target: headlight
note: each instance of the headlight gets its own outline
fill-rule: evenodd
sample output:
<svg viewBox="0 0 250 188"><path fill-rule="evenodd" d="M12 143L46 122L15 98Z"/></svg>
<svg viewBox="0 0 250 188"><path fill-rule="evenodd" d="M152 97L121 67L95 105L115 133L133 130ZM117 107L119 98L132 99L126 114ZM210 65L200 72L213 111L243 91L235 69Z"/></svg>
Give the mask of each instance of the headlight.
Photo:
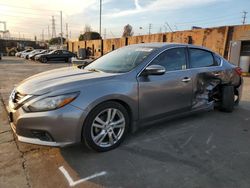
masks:
<svg viewBox="0 0 250 188"><path fill-rule="evenodd" d="M61 95L48 97L41 99L33 103L26 107L24 105L24 109L27 111L34 112L45 111L54 110L62 107L68 104L74 100L79 94L79 92L75 92L77 93L73 93Z"/></svg>

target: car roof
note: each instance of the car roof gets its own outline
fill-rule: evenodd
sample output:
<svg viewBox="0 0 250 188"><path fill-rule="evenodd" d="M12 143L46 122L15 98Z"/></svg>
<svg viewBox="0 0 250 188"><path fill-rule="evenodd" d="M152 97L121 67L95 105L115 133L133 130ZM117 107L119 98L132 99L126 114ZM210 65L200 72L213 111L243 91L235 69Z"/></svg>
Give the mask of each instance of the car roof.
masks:
<svg viewBox="0 0 250 188"><path fill-rule="evenodd" d="M198 48L210 51L209 49L202 46L192 45L193 44L180 43L176 43L160 42L153 42L151 43L147 43L133 44L129 46L132 46L137 47L156 48L161 48L166 49L164 48L180 47L184 47L182 46L193 48Z"/></svg>

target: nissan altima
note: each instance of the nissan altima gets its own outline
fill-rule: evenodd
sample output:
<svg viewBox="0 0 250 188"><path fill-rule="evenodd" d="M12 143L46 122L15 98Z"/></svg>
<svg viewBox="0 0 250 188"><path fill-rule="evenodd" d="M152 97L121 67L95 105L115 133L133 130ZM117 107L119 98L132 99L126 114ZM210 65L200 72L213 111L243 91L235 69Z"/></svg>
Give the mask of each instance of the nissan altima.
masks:
<svg viewBox="0 0 250 188"><path fill-rule="evenodd" d="M160 43L145 43L122 47L103 56L85 67L81 66L56 69L35 75L21 82L12 92L9 99L9 117L13 131L16 133L19 141L28 143L52 146L64 146L82 141L89 147L97 151L107 151L118 147L129 132L135 130L142 125L150 124L170 118L217 108L223 111L232 112L234 108L240 101L242 86L241 69L231 64L221 56L205 48L186 44Z"/></svg>

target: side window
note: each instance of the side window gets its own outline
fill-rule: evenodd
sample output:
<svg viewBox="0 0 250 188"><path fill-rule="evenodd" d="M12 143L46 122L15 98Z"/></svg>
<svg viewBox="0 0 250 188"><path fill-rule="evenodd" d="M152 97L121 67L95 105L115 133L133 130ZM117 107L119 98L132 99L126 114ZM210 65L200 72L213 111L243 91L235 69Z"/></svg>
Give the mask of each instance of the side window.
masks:
<svg viewBox="0 0 250 188"><path fill-rule="evenodd" d="M217 55L216 54L214 55L215 61L215 65L217 66L221 65L221 58Z"/></svg>
<svg viewBox="0 0 250 188"><path fill-rule="evenodd" d="M69 54L69 52L67 51L63 51L63 54Z"/></svg>
<svg viewBox="0 0 250 188"><path fill-rule="evenodd" d="M160 65L165 67L166 69L166 71L183 70L186 69L186 63L185 48L173 48L175 49L170 49L164 52L154 59L152 63L150 64L156 65Z"/></svg>
<svg viewBox="0 0 250 188"><path fill-rule="evenodd" d="M204 50L198 49L191 49L193 48L189 49L190 59L190 64L191 68L207 67L211 66L215 66L214 58L213 57L212 53L209 52Z"/></svg>

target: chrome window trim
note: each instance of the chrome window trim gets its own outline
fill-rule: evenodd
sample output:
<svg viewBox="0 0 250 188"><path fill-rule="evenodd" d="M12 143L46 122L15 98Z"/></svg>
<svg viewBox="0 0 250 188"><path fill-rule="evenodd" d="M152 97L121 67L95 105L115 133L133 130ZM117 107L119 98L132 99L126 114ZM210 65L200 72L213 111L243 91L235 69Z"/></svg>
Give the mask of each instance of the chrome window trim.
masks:
<svg viewBox="0 0 250 188"><path fill-rule="evenodd" d="M216 55L219 56L213 52L206 49L199 48L193 47L183 46L179 46L177 47L173 47L165 49L157 54L151 61L150 59L150 62L145 65L142 69L137 75L137 78L141 76L140 75L153 60L154 62L154 58L155 59L164 52L171 49L180 48L193 48L202 50L212 53L212 55ZM220 61L220 65L205 67L189 68L191 67L184 69L180 70L166 71L166 73L171 72L177 72L191 70L201 69L205 68L209 68L209 69L211 68L222 67L223 63L223 61L221 57L219 55ZM189 59L187 59L188 64L189 63Z"/></svg>

